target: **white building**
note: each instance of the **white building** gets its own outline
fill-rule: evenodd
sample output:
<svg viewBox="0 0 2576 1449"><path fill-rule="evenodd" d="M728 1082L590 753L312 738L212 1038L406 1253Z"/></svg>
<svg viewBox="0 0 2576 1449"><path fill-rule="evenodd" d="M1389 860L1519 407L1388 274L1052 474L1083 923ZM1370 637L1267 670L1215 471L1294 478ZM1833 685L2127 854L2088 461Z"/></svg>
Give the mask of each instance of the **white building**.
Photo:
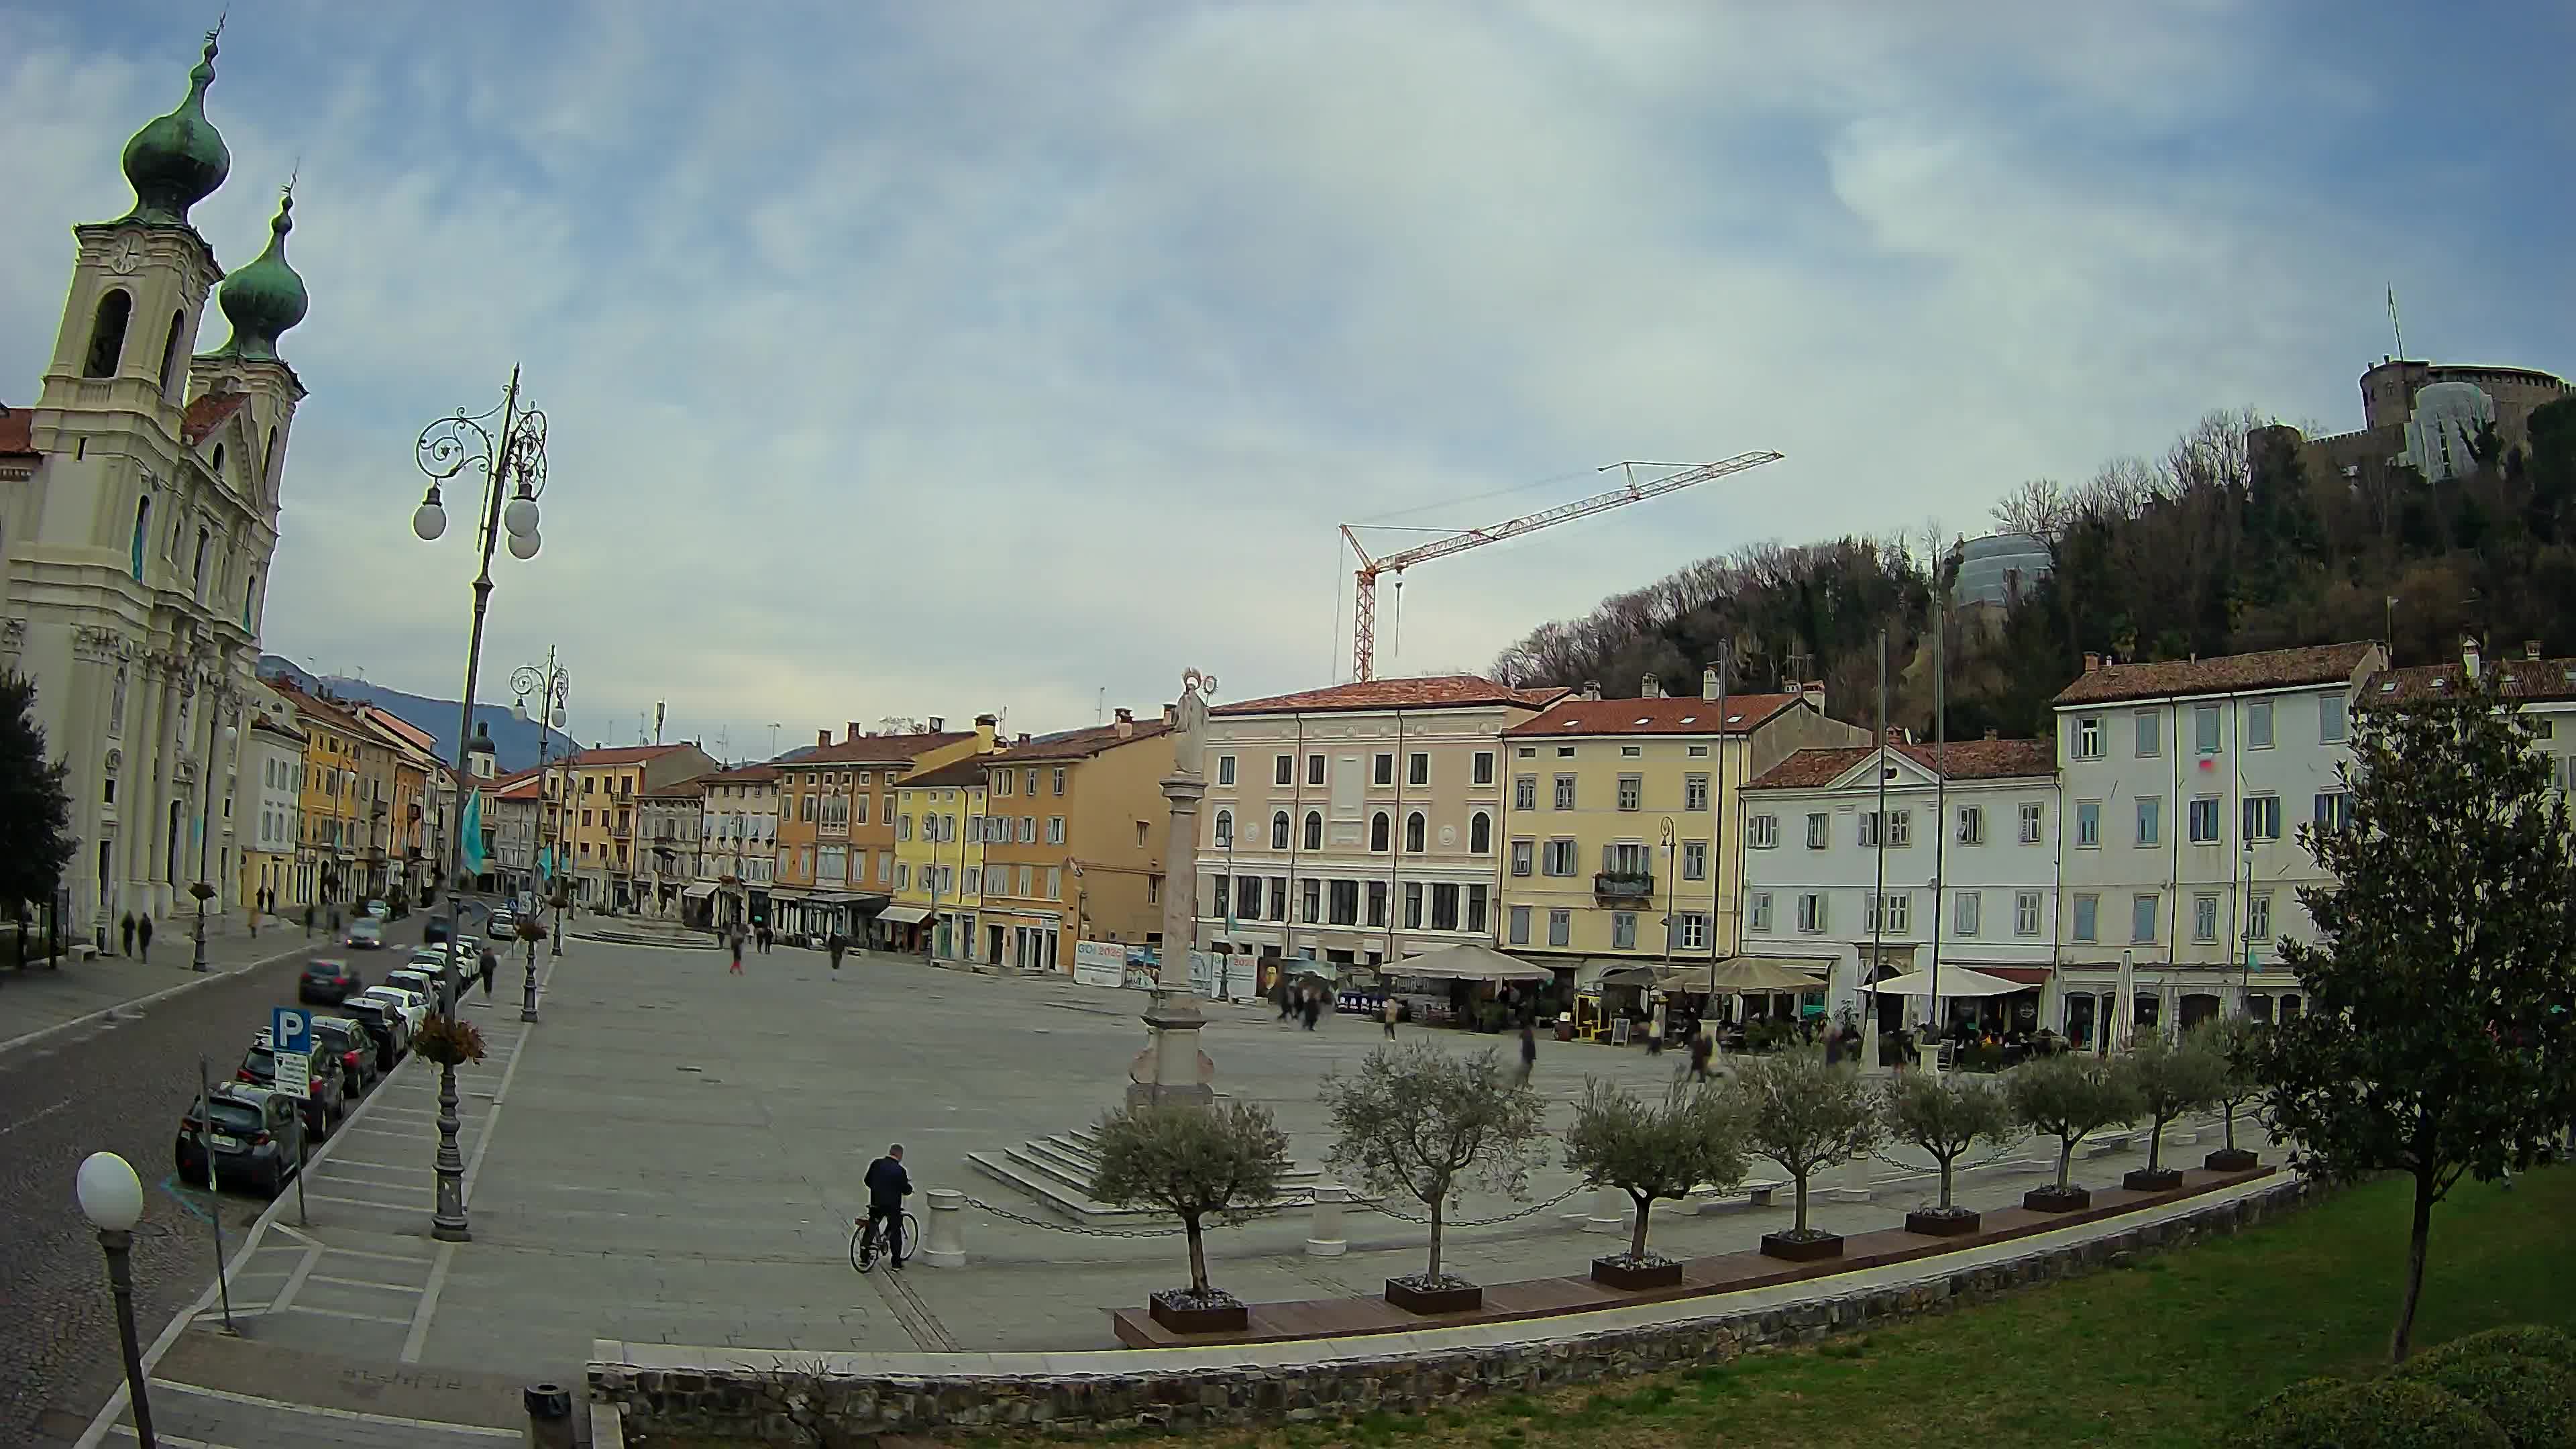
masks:
<svg viewBox="0 0 2576 1449"><path fill-rule="evenodd" d="M1965 968L2023 984L2024 993L1956 1002L1956 1009L2008 1027L2042 1025L2053 958L2057 859L2058 789L2048 741L1982 739L1935 745L1913 743L1799 750L1744 788L1744 954L1793 962L1803 959L1828 972L1827 1014L1861 1010L1863 983L1919 970ZM1882 1027L1922 1017L1926 1002L1888 997L1880 1005Z"/></svg>
<svg viewBox="0 0 2576 1449"><path fill-rule="evenodd" d="M122 163L137 203L119 220L75 226L76 250L65 307L35 407L0 410L0 561L5 561L5 617L0 617L0 664L34 678L47 744L65 763L77 857L63 879L70 919L110 937L122 912L161 917L193 912L186 888L202 877L218 891L207 909L221 920L239 887L232 788L240 763L288 436L304 388L277 350L278 337L304 317L307 294L283 255L292 199L278 208L267 252L228 277L187 213L225 180L231 158L203 109L216 51L210 37L186 98L127 142ZM210 293L218 279L231 337L212 353L194 352Z"/></svg>
<svg viewBox="0 0 2576 1449"><path fill-rule="evenodd" d="M2085 1043L2110 1012L2123 956L2133 962L2133 1020L2140 1031L2174 1019L2186 1025L2239 1007L2260 1018L2301 1009L2299 982L2279 964L2279 943L2309 931L2296 891L2326 879L2296 837L2300 823L2340 819L2350 713L2368 680L2388 666L2377 643L2347 643L2193 660L2126 665L2087 654L2085 672L2054 699L2065 823L2059 837L2062 1030Z"/></svg>
<svg viewBox="0 0 2576 1449"><path fill-rule="evenodd" d="M2576 792L2576 658L2542 658L2539 641L2526 641L2520 658L2484 658L2476 640L2463 638L2461 662L2393 669L2374 677L2362 693L2364 708L2442 695L2460 688L2464 677L2501 676L2504 696L2518 703L2521 715L2535 726L2538 748L2549 757L2552 784L2563 792Z"/></svg>
<svg viewBox="0 0 2576 1449"><path fill-rule="evenodd" d="M684 900L712 902L709 923L719 928L771 919L780 791L778 768L768 765L752 765L698 776L704 786L698 879L683 892Z"/></svg>
<svg viewBox="0 0 2576 1449"><path fill-rule="evenodd" d="M241 786L234 801L240 817L236 827L246 874L238 886L245 904L269 903L268 908L283 914L305 902L298 892L295 865L298 844L301 840L305 737L293 722L293 714L280 697L256 685L255 714L241 741Z"/></svg>

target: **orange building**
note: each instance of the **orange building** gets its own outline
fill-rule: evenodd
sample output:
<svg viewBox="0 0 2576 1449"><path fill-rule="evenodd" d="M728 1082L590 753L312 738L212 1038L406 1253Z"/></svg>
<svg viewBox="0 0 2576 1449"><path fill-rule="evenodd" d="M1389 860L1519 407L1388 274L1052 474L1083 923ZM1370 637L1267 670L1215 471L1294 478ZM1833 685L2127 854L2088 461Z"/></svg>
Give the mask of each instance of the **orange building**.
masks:
<svg viewBox="0 0 2576 1449"><path fill-rule="evenodd" d="M979 959L1026 970L1071 973L1077 940L1159 943L1169 814L1158 783L1173 767L1168 718L1139 723L1123 708L1113 723L1017 742L987 759Z"/></svg>
<svg viewBox="0 0 2576 1449"><path fill-rule="evenodd" d="M893 893L895 783L906 774L927 770L994 749L996 718L983 714L972 731L947 731L938 717L919 732L868 732L853 721L837 744L821 729L816 745L793 757L770 762L778 770L779 808L775 881L770 892L773 928L782 936L822 939L836 933L863 940Z"/></svg>

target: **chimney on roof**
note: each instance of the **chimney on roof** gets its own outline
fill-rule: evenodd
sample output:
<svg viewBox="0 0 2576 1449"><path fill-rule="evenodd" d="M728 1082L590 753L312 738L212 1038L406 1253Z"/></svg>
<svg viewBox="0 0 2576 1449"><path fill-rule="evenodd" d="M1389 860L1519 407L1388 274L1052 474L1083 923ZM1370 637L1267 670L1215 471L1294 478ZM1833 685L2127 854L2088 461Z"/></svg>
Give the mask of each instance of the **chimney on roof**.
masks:
<svg viewBox="0 0 2576 1449"><path fill-rule="evenodd" d="M831 743L830 734L828 728L818 729L817 747L827 746Z"/></svg>
<svg viewBox="0 0 2576 1449"><path fill-rule="evenodd" d="M1702 700L1714 702L1720 698L1723 687L1719 670L1712 664L1704 669L1702 680Z"/></svg>
<svg viewBox="0 0 2576 1449"><path fill-rule="evenodd" d="M1587 701L1599 701L1601 697L1601 686L1599 680L1587 680L1584 685L1580 697Z"/></svg>
<svg viewBox="0 0 2576 1449"><path fill-rule="evenodd" d="M2084 672L2089 675L2098 672L2102 666L2103 662L2102 656L2097 652L2087 651L2084 655Z"/></svg>
<svg viewBox="0 0 2576 1449"><path fill-rule="evenodd" d="M987 712L975 716L975 722L979 725L998 726L998 715Z"/></svg>
<svg viewBox="0 0 2576 1449"><path fill-rule="evenodd" d="M2472 635L2463 635L2461 642L2461 652L2465 678L2470 681L2476 681L2480 674L2480 649L2477 639Z"/></svg>
<svg viewBox="0 0 2576 1449"><path fill-rule="evenodd" d="M2542 657L2541 642L2535 639L2524 641L2524 656L2527 661L2539 661Z"/></svg>
<svg viewBox="0 0 2576 1449"><path fill-rule="evenodd" d="M1132 709L1121 707L1115 710L1114 727L1119 739L1132 738L1134 731L1134 723Z"/></svg>
<svg viewBox="0 0 2576 1449"><path fill-rule="evenodd" d="M1825 709L1825 685L1822 680L1800 683L1793 692L1801 694L1821 714Z"/></svg>
<svg viewBox="0 0 2576 1449"><path fill-rule="evenodd" d="M1640 690L1640 698L1654 699L1666 697L1657 674L1647 673L1642 676Z"/></svg>
<svg viewBox="0 0 2576 1449"><path fill-rule="evenodd" d="M1016 743L1021 746L1027 746L1031 741L1031 737L1029 733L1024 731L1017 736Z"/></svg>
<svg viewBox="0 0 2576 1449"><path fill-rule="evenodd" d="M862 725L854 720L845 724L845 743L862 737Z"/></svg>
<svg viewBox="0 0 2576 1449"><path fill-rule="evenodd" d="M944 717L935 716L928 718L928 733L943 733L945 724Z"/></svg>

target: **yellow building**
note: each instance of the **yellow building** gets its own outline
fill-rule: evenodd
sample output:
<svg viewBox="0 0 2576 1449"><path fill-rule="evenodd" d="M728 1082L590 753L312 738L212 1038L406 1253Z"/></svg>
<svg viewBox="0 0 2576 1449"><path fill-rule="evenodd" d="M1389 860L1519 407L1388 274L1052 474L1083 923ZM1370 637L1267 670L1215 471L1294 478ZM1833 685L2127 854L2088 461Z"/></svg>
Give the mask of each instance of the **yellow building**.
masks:
<svg viewBox="0 0 2576 1449"><path fill-rule="evenodd" d="M986 761L989 781L980 959L1025 970L1071 973L1078 941L1160 944L1169 810L1158 783L1173 767L1168 720L1137 721L1121 708L1112 723L1019 742Z"/></svg>
<svg viewBox="0 0 2576 1449"><path fill-rule="evenodd" d="M904 776L895 789L894 872L892 904L877 917L887 928L889 950L925 950L942 959L970 959L974 956L984 859L986 788L984 760L972 755Z"/></svg>
<svg viewBox="0 0 2576 1449"><path fill-rule="evenodd" d="M1745 783L1801 747L1866 744L1868 731L1824 716L1819 692L1726 696L1711 671L1698 698L1664 697L1651 676L1645 698L1608 700L1569 695L1502 733L1507 784L1503 800L1503 908L1497 925L1502 950L1574 972L1580 987L1623 961L1705 965L1736 953L1742 874L1741 790Z"/></svg>
<svg viewBox="0 0 2576 1449"><path fill-rule="evenodd" d="M771 893L774 926L783 936L876 938L866 924L870 910L890 904L894 880L898 780L993 749L996 716L979 715L972 731L950 732L936 716L919 731L869 732L853 721L839 744L819 729L816 746L778 761L780 797L777 827L776 874Z"/></svg>
<svg viewBox="0 0 2576 1449"><path fill-rule="evenodd" d="M348 903L362 886L359 873L365 835L359 776L362 747L369 738L367 731L344 707L279 682L272 686L296 711L305 739L302 788L299 793L300 826L296 848L298 860L296 895L325 910Z"/></svg>

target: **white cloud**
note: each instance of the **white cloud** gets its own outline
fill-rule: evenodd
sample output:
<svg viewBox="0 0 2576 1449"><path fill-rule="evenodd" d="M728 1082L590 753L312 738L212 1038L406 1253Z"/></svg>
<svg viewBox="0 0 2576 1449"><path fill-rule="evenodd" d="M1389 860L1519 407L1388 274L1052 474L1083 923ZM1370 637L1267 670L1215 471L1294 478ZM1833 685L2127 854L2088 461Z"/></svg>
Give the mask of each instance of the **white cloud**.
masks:
<svg viewBox="0 0 2576 1449"><path fill-rule="evenodd" d="M622 739L658 698L680 732L727 730L739 749L844 720L1008 708L1015 729L1088 721L1097 697L1148 707L1198 663L1239 694L1314 684L1346 649L1348 578L1332 530L1349 518L1471 525L1589 491L1597 463L1784 449L1784 464L1424 569L1408 582L1399 667L1478 664L1529 627L1743 540L1908 528L1930 513L1971 529L2006 484L2154 446L2204 408L2248 402L2339 421L2372 340L2381 256L2354 257L2345 239L2377 224L2299 186L2291 163L2305 128L2396 124L2370 83L2263 32L2260 12L2214 3L2157 8L1528 4L895 7L853 20L835 7L780 8L749 28L733 12L590 6L543 25L420 33L324 7L233 26L211 108L235 151L233 180L198 216L226 260L247 260L285 168L303 163L294 251L314 307L286 347L314 392L298 426L268 621L272 647L428 693L455 689L470 567L461 522L436 550L409 541L412 434L442 410L490 405L514 360L554 425L545 555L497 565L489 677L559 641L575 667L577 733ZM61 307L66 224L123 210L115 148L180 93L187 36L126 50L13 16L0 111L20 172L0 246L1 396L30 399Z"/></svg>

